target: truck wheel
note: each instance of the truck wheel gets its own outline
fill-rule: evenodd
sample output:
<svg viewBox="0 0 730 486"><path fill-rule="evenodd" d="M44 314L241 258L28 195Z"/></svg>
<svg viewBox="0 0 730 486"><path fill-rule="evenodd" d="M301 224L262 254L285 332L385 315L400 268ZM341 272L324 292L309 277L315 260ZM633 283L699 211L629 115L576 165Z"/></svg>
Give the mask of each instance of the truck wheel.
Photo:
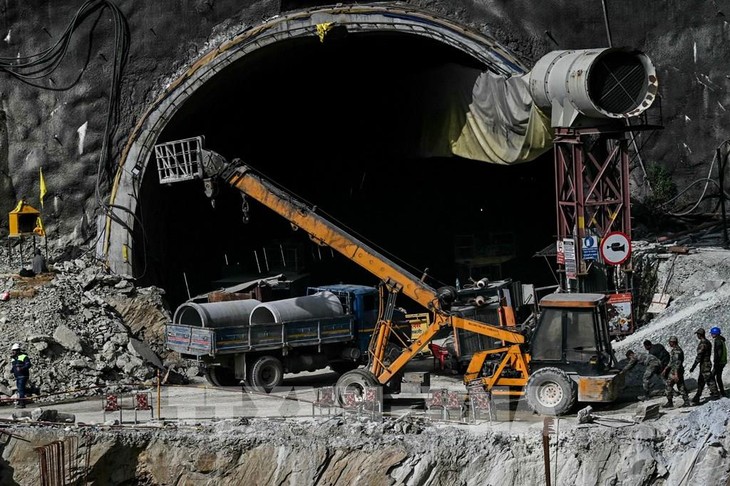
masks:
<svg viewBox="0 0 730 486"><path fill-rule="evenodd" d="M207 381L214 386L218 387L235 386L239 384L240 380L236 379L234 371L230 368L221 366L209 366L206 370L205 376Z"/></svg>
<svg viewBox="0 0 730 486"><path fill-rule="evenodd" d="M345 402L344 398L346 393L354 393L359 401L364 394L366 387L380 386L380 384L372 373L364 369L356 369L345 373L338 379L338 380L335 386L338 400L340 404L344 404Z"/></svg>
<svg viewBox="0 0 730 486"><path fill-rule="evenodd" d="M526 385L526 390L527 402L531 409L542 415L551 415L555 416L565 414L575 405L577 397L576 384L565 372L557 368L548 367L540 369L531 374Z"/></svg>
<svg viewBox="0 0 730 486"><path fill-rule="evenodd" d="M268 392L282 383L283 379L283 367L281 363L277 358L270 356L264 356L257 359L251 368L250 377L250 383L252 387L264 390Z"/></svg>
<svg viewBox="0 0 730 486"><path fill-rule="evenodd" d="M330 363L329 366L332 371L341 375L347 372L358 368L359 364L354 361L341 361L339 362Z"/></svg>

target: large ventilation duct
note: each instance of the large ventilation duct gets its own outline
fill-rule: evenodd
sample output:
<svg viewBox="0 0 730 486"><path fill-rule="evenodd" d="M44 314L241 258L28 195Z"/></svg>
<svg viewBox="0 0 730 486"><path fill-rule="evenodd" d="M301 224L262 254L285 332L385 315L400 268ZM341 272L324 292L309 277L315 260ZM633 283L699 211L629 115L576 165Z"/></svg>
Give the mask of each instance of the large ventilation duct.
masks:
<svg viewBox="0 0 730 486"><path fill-rule="evenodd" d="M260 304L252 311L250 319L251 325L262 325L318 318L323 318L339 316L344 314L342 305L338 297L333 293L324 291L310 296L287 299Z"/></svg>
<svg viewBox="0 0 730 486"><path fill-rule="evenodd" d="M537 106L551 111L551 123L553 127L569 127L586 123L579 116L595 119L618 119L638 116L651 105L656 96L658 86L655 68L646 54L626 48L553 51L542 57L528 75L530 93Z"/></svg>
<svg viewBox="0 0 730 486"><path fill-rule="evenodd" d="M178 307L173 317L173 323L193 326L208 327L208 328L219 327L245 326L249 324L251 312L262 302L254 299L241 300L199 304L197 303L185 303Z"/></svg>

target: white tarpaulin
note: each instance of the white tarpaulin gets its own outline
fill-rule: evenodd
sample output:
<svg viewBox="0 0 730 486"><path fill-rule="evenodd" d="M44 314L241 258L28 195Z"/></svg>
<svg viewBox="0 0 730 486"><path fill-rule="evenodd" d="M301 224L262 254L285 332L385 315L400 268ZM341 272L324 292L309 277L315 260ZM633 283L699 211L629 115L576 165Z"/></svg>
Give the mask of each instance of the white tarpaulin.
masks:
<svg viewBox="0 0 730 486"><path fill-rule="evenodd" d="M431 72L423 96L433 95L433 103L425 117L427 121L422 133L421 150L423 156L449 156L454 155L470 159L499 164L513 164L532 160L552 147L553 133L550 123L550 118L535 106L529 93L526 76L505 77L462 66L450 65ZM443 83L448 83L448 89L444 89Z"/></svg>

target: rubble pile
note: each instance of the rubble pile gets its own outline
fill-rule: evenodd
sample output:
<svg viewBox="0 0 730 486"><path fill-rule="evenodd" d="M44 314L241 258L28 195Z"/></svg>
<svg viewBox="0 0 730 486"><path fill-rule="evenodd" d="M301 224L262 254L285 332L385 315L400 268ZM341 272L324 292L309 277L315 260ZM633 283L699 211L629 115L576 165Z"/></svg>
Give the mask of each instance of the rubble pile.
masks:
<svg viewBox="0 0 730 486"><path fill-rule="evenodd" d="M137 383L154 378L163 365L159 355L164 355L162 336L169 313L164 307L163 290L156 288L138 288L129 279L109 274L89 254L73 259L60 259L49 265L50 272L32 277L19 277L17 267L9 267L6 253L0 252L0 290L8 300L0 301L0 323L4 332L0 336L0 395L13 395L15 382L10 371L9 349L13 342L20 343L32 361L30 390L41 395L64 394L56 399L99 393L98 388Z"/></svg>
<svg viewBox="0 0 730 486"><path fill-rule="evenodd" d="M264 419L231 420L149 428L85 431L85 444L92 451L87 480L107 484L195 484L218 485L259 484L401 484L405 485L478 484L509 485L546 484L542 440L542 423L505 423L463 427L431 425L406 421L414 427L403 430L403 420L385 418L380 423L335 417L283 421ZM722 399L685 413L671 412L643 423L618 426L579 424L573 419L561 419L559 437L550 439L553 484L610 484L615 485L660 484L726 484L730 473L726 456L730 443L728 431L729 399ZM18 440L5 445L3 456L12 466L16 477L37 478L37 454L29 443ZM72 428L50 435L49 429L17 427L9 431L39 443L79 433Z"/></svg>
<svg viewBox="0 0 730 486"><path fill-rule="evenodd" d="M697 343L695 332L696 328L704 328L709 338L709 329L714 326L720 327L724 336L730 336L730 251L720 248L688 248L688 254L656 253L656 250L664 248L659 245L639 245L641 251L654 251L659 261L657 277L657 292L663 291L671 296L669 306L637 331L623 340L613 344L617 359L623 358L626 350L643 351L642 342L647 339L655 343L661 343L668 348L668 338L676 335L685 353L685 364L688 369L694 360ZM725 367L724 378L726 382L730 379L730 367ZM640 384L640 375L638 371L632 374L638 376Z"/></svg>

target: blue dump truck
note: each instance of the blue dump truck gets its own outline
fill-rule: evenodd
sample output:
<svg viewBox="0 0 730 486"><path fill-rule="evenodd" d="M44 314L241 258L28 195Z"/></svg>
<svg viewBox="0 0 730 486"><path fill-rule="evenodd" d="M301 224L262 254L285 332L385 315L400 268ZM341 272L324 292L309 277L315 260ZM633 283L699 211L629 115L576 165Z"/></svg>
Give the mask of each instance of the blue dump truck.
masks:
<svg viewBox="0 0 730 486"><path fill-rule="evenodd" d="M179 306L166 330L167 348L177 352L184 358L197 360L204 368L207 381L216 386L236 385L243 381L256 388L269 390L281 384L284 374L318 370L328 367L341 374L367 362L368 346L378 318L378 289L359 285L338 284L308 288L306 296L263 303L253 299L210 303L187 302ZM400 332L393 335L393 342L407 342L410 326L404 320L396 327ZM393 344L394 352L400 353L400 348Z"/></svg>

